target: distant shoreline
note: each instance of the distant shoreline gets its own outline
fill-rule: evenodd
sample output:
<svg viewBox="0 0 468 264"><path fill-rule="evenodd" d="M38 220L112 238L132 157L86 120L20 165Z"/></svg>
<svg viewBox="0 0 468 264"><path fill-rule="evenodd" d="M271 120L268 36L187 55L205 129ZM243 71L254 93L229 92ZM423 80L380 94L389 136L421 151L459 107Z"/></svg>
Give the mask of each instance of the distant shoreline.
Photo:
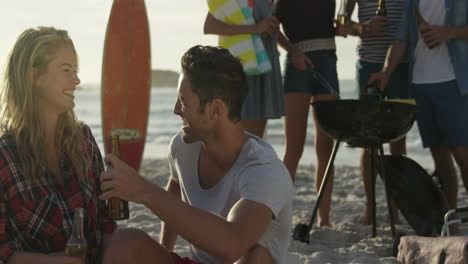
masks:
<svg viewBox="0 0 468 264"><path fill-rule="evenodd" d="M171 70L167 70L153 69L151 73L151 87L154 88L176 88L178 83L179 73Z"/></svg>
<svg viewBox="0 0 468 264"><path fill-rule="evenodd" d="M151 72L151 88L177 88L179 75L178 71L159 69L153 69ZM96 82L93 81L89 82L85 82L81 84L77 87L78 90L83 89L100 89L100 82L98 81ZM340 83L340 86L347 85L343 83L349 83L354 87L355 79L339 79Z"/></svg>

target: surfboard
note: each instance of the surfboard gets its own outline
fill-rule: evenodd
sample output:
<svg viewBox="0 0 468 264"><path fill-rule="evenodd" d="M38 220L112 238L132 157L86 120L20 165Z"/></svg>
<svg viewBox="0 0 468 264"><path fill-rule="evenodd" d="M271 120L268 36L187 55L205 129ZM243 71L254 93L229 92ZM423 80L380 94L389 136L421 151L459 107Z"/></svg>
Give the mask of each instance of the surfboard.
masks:
<svg viewBox="0 0 468 264"><path fill-rule="evenodd" d="M148 20L144 0L114 0L108 22L105 39L102 69L101 90L101 106L103 137L106 153L110 153L110 135L120 135L120 148L122 160L137 170L140 166L143 154L147 130L149 110L151 83L151 71L150 38Z"/></svg>

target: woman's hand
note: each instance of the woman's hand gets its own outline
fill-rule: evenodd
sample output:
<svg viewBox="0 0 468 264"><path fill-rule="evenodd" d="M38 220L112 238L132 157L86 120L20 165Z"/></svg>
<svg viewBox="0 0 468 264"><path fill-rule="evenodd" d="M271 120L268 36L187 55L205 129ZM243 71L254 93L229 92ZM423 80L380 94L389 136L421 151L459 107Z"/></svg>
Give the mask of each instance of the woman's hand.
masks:
<svg viewBox="0 0 468 264"><path fill-rule="evenodd" d="M374 16L372 19L362 24L362 30L361 35L366 36L379 36L384 35L387 31L388 24L387 19L385 16Z"/></svg>
<svg viewBox="0 0 468 264"><path fill-rule="evenodd" d="M304 71L312 71L314 68L314 66L310 59L300 50L296 48L294 48L290 55L292 60L293 66L299 70Z"/></svg>
<svg viewBox="0 0 468 264"><path fill-rule="evenodd" d="M85 261L79 258L75 257L66 256L63 252L56 252L51 254L31 253L33 252L16 251L10 258L8 261L8 264L28 264L32 263L37 264L85 264Z"/></svg>
<svg viewBox="0 0 468 264"><path fill-rule="evenodd" d="M50 263L53 264L85 264L85 260L84 262L81 258L66 256L49 256L52 258Z"/></svg>
<svg viewBox="0 0 468 264"><path fill-rule="evenodd" d="M253 32L253 34L257 34L259 35L263 33L266 33L272 36L279 30L279 23L278 19L274 16L269 16L260 22L256 24L255 28L255 32Z"/></svg>

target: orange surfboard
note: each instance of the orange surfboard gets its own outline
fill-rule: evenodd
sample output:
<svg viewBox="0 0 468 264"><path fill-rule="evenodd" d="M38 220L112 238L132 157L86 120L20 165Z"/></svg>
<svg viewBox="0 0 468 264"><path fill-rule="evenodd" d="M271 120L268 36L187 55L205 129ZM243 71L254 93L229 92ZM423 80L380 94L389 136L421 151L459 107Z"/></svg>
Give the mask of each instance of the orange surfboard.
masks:
<svg viewBox="0 0 468 264"><path fill-rule="evenodd" d="M102 124L105 150L108 154L110 150L110 136L116 134L120 135L120 148L122 160L137 170L139 169L143 154L148 122L151 84L151 64L149 27L144 0L114 0L107 27L104 48L102 71L101 90Z"/></svg>

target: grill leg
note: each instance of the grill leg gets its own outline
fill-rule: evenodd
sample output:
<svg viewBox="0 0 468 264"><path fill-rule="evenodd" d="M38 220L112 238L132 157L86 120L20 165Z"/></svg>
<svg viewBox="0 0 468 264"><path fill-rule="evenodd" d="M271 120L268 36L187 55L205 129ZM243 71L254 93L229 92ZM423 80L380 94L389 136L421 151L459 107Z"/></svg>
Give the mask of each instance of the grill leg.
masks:
<svg viewBox="0 0 468 264"><path fill-rule="evenodd" d="M321 200L323 196L329 177L331 170L333 166L337 151L341 142L340 140L337 140L333 148L332 153L329 159L325 173L324 177L321 184L311 218L308 225L303 224L299 224L295 226L293 233L293 239L309 244L309 234L315 220Z"/></svg>
<svg viewBox="0 0 468 264"><path fill-rule="evenodd" d="M389 218L390 218L390 223L391 227L392 237L395 237L395 230L393 214L392 201L389 188L387 185L388 181L383 158L384 158L384 156L383 145L379 145L379 152L380 158L378 159L380 164L380 172L382 176L384 184L386 196L387 205Z"/></svg>
<svg viewBox="0 0 468 264"><path fill-rule="evenodd" d="M376 231L376 197L375 193L376 179L375 171L376 161L375 157L376 151L374 147L370 148L370 155L371 161L370 159L371 173L371 186L370 190L371 194L371 202L370 207L372 211L372 237L376 237L377 232Z"/></svg>

